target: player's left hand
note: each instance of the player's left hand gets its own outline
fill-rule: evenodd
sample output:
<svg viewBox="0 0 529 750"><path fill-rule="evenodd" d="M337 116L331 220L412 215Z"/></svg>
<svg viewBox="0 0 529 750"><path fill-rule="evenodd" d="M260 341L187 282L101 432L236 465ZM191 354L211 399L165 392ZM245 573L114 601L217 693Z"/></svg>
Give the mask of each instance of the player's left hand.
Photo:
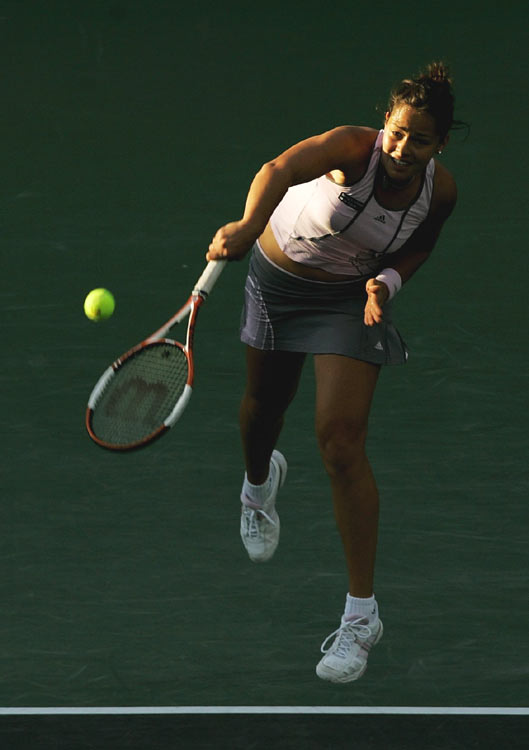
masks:
<svg viewBox="0 0 529 750"><path fill-rule="evenodd" d="M370 327L382 321L383 317L383 307L389 296L389 291L387 285L383 282L373 278L368 280L366 284L367 300L364 311L364 323Z"/></svg>

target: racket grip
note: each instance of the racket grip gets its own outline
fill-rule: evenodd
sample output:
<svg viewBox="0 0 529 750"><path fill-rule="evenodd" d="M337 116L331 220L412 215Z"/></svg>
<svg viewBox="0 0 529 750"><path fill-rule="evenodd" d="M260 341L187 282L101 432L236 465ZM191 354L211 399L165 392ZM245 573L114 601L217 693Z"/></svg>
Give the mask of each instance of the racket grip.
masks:
<svg viewBox="0 0 529 750"><path fill-rule="evenodd" d="M199 294L206 296L210 293L224 268L227 262L226 260L210 260L202 274L196 283L193 290L193 294Z"/></svg>

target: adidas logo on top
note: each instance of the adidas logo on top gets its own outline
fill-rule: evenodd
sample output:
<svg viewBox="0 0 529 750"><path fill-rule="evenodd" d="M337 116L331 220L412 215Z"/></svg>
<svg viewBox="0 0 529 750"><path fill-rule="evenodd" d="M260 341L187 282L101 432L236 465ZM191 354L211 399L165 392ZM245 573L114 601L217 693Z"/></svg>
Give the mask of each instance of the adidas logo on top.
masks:
<svg viewBox="0 0 529 750"><path fill-rule="evenodd" d="M377 216L374 217L374 220L384 223L386 222L386 218L384 214Z"/></svg>

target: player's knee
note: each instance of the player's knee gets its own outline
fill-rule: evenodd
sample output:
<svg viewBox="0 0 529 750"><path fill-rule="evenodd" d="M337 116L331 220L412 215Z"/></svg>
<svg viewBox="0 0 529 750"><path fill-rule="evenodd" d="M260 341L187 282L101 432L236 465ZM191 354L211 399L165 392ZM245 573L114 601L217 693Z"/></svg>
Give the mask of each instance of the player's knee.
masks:
<svg viewBox="0 0 529 750"><path fill-rule="evenodd" d="M365 461L365 442L367 429L362 425L336 424L321 425L317 431L318 442L325 469L331 477L344 477L353 478L358 473L362 471Z"/></svg>
<svg viewBox="0 0 529 750"><path fill-rule="evenodd" d="M240 409L241 415L255 421L275 421L283 416L286 406L272 396L267 397L263 394L257 394L246 391L243 398Z"/></svg>

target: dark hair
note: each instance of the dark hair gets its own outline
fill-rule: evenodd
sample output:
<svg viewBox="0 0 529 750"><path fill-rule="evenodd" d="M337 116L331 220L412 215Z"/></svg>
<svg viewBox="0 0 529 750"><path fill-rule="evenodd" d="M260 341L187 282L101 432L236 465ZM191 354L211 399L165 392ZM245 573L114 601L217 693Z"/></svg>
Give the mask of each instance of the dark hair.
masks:
<svg viewBox="0 0 529 750"><path fill-rule="evenodd" d="M455 99L452 87L452 80L447 66L442 62L433 62L428 65L426 72L420 74L413 78L402 80L391 92L388 104L388 112L391 113L396 106L407 105L420 111L429 113L434 119L439 137L443 141L454 124L454 107Z"/></svg>

